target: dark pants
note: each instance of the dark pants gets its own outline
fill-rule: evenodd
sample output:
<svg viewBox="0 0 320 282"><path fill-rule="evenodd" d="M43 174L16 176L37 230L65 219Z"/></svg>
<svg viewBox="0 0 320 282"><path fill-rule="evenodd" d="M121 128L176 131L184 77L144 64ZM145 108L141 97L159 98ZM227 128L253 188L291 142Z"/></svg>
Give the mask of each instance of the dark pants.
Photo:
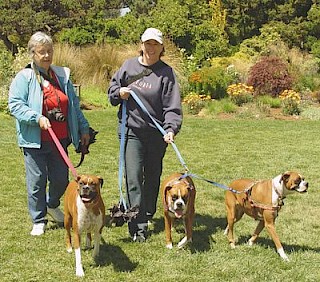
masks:
<svg viewBox="0 0 320 282"><path fill-rule="evenodd" d="M157 200L159 192L160 180L162 169L162 161L166 151L167 143L164 142L162 134L157 130L136 130L128 129L126 134L125 151L125 174L127 194L129 207L133 207L138 206L140 211L136 219L129 221L129 231L132 237L136 233L140 235L146 236L147 226L147 221L156 213Z"/></svg>

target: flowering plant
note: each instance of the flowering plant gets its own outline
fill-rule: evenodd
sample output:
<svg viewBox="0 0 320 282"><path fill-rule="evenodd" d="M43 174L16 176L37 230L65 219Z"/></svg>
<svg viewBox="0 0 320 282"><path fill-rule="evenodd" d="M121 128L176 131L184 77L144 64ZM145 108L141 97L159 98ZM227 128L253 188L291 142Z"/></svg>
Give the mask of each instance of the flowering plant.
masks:
<svg viewBox="0 0 320 282"><path fill-rule="evenodd" d="M187 105L187 109L189 113L196 114L198 114L202 108L204 108L206 102L211 100L211 97L208 95L200 95L194 92L190 92L189 94L185 96L182 102Z"/></svg>
<svg viewBox="0 0 320 282"><path fill-rule="evenodd" d="M227 93L232 101L237 105L240 106L245 103L249 102L253 100L253 96L254 90L253 86L249 86L245 84L241 83L236 83L238 84L233 84L228 86L227 91Z"/></svg>
<svg viewBox="0 0 320 282"><path fill-rule="evenodd" d="M283 106L283 111L285 114L292 115L299 115L301 112L300 106L301 100L300 94L293 90L284 90L279 96L280 100L281 99Z"/></svg>

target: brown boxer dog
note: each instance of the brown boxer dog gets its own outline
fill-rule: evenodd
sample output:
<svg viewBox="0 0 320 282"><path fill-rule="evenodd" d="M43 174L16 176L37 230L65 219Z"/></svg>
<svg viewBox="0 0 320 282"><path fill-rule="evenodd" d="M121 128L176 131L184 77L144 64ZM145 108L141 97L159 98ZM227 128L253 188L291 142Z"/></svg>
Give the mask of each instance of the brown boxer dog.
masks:
<svg viewBox="0 0 320 282"><path fill-rule="evenodd" d="M93 257L96 258L99 254L101 235L102 229L105 224L105 207L100 193L100 189L103 183L103 179L101 177L92 175L81 175L74 181L70 182L65 192L64 205L64 223L66 230L66 244L67 250L70 254L72 251L71 238L71 226L73 230L74 239L73 246L75 250L76 270L76 276L82 277L84 274L81 258L81 233L86 231L86 247L91 248L91 233L94 233L94 244Z"/></svg>
<svg viewBox="0 0 320 282"><path fill-rule="evenodd" d="M171 232L174 219L184 219L185 236L178 244L178 248L183 248L187 243L192 241L192 228L193 220L195 212L195 207L194 207L196 191L192 179L188 176L185 177L183 173L174 173L165 179L162 184L161 188L164 211L165 232L166 236L166 248L173 249Z"/></svg>
<svg viewBox="0 0 320 282"><path fill-rule="evenodd" d="M252 236L247 243L252 246L265 226L268 232L275 244L278 253L283 260L288 261L289 260L283 248L275 229L275 220L283 204L283 201L288 194L295 192L302 193L307 191L308 187L308 182L305 181L303 176L296 172L288 171L280 175L279 175L272 179L268 180L257 181L250 179L238 179L233 181L229 187L235 191L227 191L225 195L225 202L227 214L227 227L224 233L228 238L231 248L235 248L234 230L234 223L240 220L244 213L259 221L259 222Z"/></svg>

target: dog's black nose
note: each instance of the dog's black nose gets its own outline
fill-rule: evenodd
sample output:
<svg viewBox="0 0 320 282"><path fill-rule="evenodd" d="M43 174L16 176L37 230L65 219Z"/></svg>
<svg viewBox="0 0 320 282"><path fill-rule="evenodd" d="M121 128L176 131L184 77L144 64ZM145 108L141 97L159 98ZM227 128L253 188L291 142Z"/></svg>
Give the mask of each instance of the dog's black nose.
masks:
<svg viewBox="0 0 320 282"><path fill-rule="evenodd" d="M180 208L184 205L180 202L178 202L177 205L178 208Z"/></svg>
<svg viewBox="0 0 320 282"><path fill-rule="evenodd" d="M88 186L83 186L83 190L86 191L88 191L90 187Z"/></svg>

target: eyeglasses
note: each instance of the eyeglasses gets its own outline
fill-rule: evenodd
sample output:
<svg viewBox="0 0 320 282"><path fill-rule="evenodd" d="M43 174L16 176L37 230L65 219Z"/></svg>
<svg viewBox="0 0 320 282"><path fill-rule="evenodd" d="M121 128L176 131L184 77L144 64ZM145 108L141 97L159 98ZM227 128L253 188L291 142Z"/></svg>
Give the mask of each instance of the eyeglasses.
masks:
<svg viewBox="0 0 320 282"><path fill-rule="evenodd" d="M39 55L37 56L43 57L47 55L48 56L52 56L53 54L53 49L47 49L49 50L43 49L41 50L34 50L34 54Z"/></svg>

